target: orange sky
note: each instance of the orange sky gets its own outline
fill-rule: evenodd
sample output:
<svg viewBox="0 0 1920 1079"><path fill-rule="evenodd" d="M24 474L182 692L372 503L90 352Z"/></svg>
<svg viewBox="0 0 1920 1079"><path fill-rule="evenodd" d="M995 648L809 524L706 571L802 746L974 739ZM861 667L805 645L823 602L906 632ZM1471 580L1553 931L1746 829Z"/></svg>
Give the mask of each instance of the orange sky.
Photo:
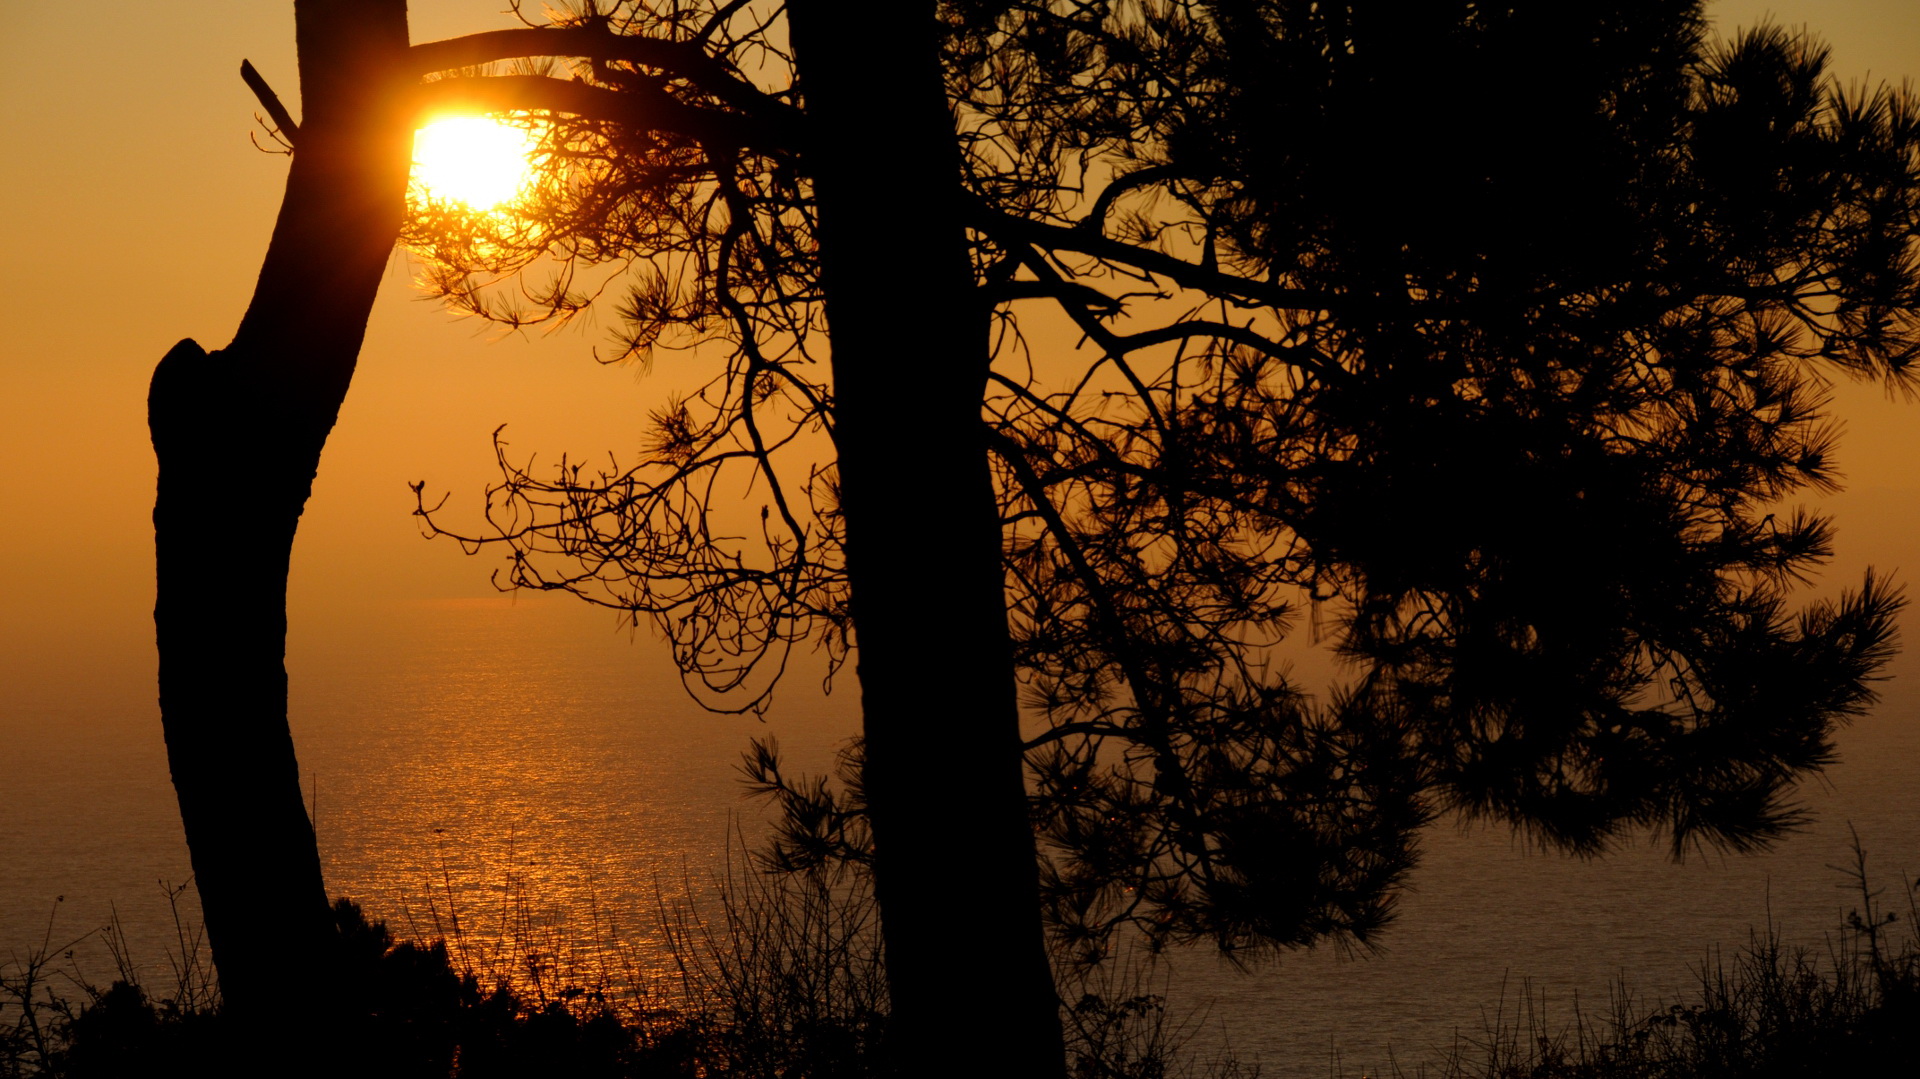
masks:
<svg viewBox="0 0 1920 1079"><path fill-rule="evenodd" d="M255 104L236 71L249 58L297 112L291 4L230 1L187 5L135 2L82 12L60 5L8 0L0 45L0 99L7 149L0 156L6 259L0 262L0 289L12 314L0 344L0 694L0 711L19 687L54 696L78 688L96 662L150 671L150 513L153 467L144 424L144 396L151 365L182 335L215 349L226 343L247 300L279 197L286 162L248 144ZM630 368L600 368L588 358L606 328L591 322L548 339L489 341L493 335L413 298L404 260L396 255L295 551L291 612L296 634L346 632L386 601L489 594L486 564L417 537L406 481L423 478L470 507L491 472L487 433L504 422L515 446L548 454L634 446L640 421L661 390ZM1842 564L1829 580L1851 581L1866 561L1920 575L1920 488L1909 465L1920 445L1920 405L1888 404L1876 388L1841 387L1839 411L1850 427L1841 458L1852 489L1829 503L1838 516ZM1822 32L1846 75L1920 75L1920 5L1908 0L1740 1L1709 7L1723 27L1773 13L1776 21ZM412 5L415 41L507 25L497 0L443 0ZM1920 632L1900 668L1920 672Z"/></svg>
<svg viewBox="0 0 1920 1079"><path fill-rule="evenodd" d="M0 63L11 152L0 156L9 257L0 271L16 317L0 352L0 497L13 508L0 523L0 641L137 639L148 631L152 459L144 428L144 395L151 366L176 339L191 335L211 350L227 343L249 296L279 200L286 159L256 151L247 141L257 107L236 71L249 58L298 113L291 4L227 3L192 6L128 3L77 39L70 17L56 6L13 5ZM368 599L486 594L486 567L417 536L406 480L425 479L470 507L491 470L488 433L504 421L517 447L594 452L633 445L652 393L632 368L601 368L589 358L605 329L592 323L549 339L493 341L498 335L415 298L405 257L396 254L372 320L355 383L329 446L295 553L293 609L321 614ZM414 3L416 41L509 25L491 3Z"/></svg>

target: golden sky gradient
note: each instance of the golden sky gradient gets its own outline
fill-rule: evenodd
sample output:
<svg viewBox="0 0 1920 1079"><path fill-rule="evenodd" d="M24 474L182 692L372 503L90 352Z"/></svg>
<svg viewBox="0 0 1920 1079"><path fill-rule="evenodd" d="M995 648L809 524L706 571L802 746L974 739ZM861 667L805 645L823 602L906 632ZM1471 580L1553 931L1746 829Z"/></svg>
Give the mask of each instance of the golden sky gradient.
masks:
<svg viewBox="0 0 1920 1079"><path fill-rule="evenodd" d="M84 693L103 667L150 673L152 459L144 422L144 397L152 365L179 338L191 335L211 350L226 344L247 301L278 202L287 161L250 145L257 106L236 72L248 58L299 115L290 2L120 3L101 10L7 0L0 38L1 232L0 288L12 315L0 340L0 698ZM307 634L348 633L385 603L491 594L487 562L418 538L407 481L422 479L470 507L492 472L488 433L502 423L520 451L593 453L635 447L645 415L671 381L676 358L663 355L655 376L591 362L608 329L591 318L551 336L504 338L416 298L405 256L396 253L373 317L353 389L328 447L295 551L290 608L296 650ZM1920 403L1888 402L1875 387L1840 386L1838 412L1849 426L1840 457L1851 489L1827 504L1838 515L1840 559L1823 588L1855 581L1867 562L1920 580ZM1908 0L1741 0L1709 6L1722 30L1770 15L1777 23L1811 26L1833 45L1838 70L1848 77L1920 77L1920 5ZM412 4L416 42L509 25L496 0L439 0ZM1920 673L1920 632L1912 632L1899 670ZM244 508L236 504L235 536L245 534Z"/></svg>

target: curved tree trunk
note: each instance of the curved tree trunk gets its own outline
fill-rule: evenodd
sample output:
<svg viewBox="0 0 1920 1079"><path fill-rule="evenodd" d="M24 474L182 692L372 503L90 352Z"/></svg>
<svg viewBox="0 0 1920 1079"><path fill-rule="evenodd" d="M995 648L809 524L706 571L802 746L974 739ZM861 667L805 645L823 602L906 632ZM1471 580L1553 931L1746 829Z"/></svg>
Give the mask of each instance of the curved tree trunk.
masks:
<svg viewBox="0 0 1920 1079"><path fill-rule="evenodd" d="M303 0L295 4L304 116L282 204L254 296L231 345L210 355L189 339L175 346L156 368L150 390L149 421L159 469L155 522L160 703L170 765L226 1010L255 1037L297 1033L333 997L334 931L287 721L285 594L291 543L325 443L351 378L371 306L404 211L411 134L402 95L408 39L405 0ZM276 1070L298 1065L301 1051L281 1046Z"/></svg>
<svg viewBox="0 0 1920 1079"><path fill-rule="evenodd" d="M836 435L865 738L865 779L899 1066L911 1075L1058 1077L1065 1072L1058 1005L1044 949L1001 565L1001 538L980 411L989 354L987 308L976 301L967 260L952 123L942 88L932 4L854 5L795 0L790 9L799 81L808 113L832 354Z"/></svg>

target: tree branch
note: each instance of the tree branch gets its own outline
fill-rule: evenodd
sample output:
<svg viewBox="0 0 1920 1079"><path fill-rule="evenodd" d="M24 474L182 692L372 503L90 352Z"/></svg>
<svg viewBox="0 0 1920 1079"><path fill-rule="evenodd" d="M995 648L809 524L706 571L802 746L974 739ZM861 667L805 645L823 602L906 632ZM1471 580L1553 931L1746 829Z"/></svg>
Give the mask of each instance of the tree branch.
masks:
<svg viewBox="0 0 1920 1079"><path fill-rule="evenodd" d="M1179 177L1182 172L1172 165L1159 165L1142 168L1116 178L1101 191L1086 217L1075 223L1074 227L1102 235L1105 219L1113 204L1123 195L1136 189Z"/></svg>
<svg viewBox="0 0 1920 1079"><path fill-rule="evenodd" d="M1198 337L1207 337L1240 345L1310 373L1328 383L1352 382L1350 373L1308 349L1284 344L1267 337L1247 327L1205 320L1186 319L1169 325L1128 334L1115 334L1104 344L1109 348L1130 352L1160 344Z"/></svg>
<svg viewBox="0 0 1920 1079"><path fill-rule="evenodd" d="M1117 241L1080 228L1053 225L1000 213L974 200L972 218L974 225L1008 246L1025 244L1051 251L1071 251L1164 277L1183 288L1210 293L1245 306L1267 306L1281 309L1326 310L1339 306L1338 297L1323 291L1281 287L1203 267L1165 253Z"/></svg>
<svg viewBox="0 0 1920 1079"><path fill-rule="evenodd" d="M1069 528L1020 444L1001 430L987 429L989 449L1007 465L1019 487L1039 515L1056 546L1082 584L1084 601L1105 635L1104 649L1121 670L1141 721L1139 727L1128 734L1149 748L1158 781L1169 797L1169 811L1179 829L1174 842L1197 860L1204 875L1212 879L1212 859L1204 841L1205 827L1193 809L1197 801L1192 784L1172 740L1172 713L1178 699L1178 688L1151 673L1147 659L1141 655L1107 585L1089 561L1078 536Z"/></svg>
<svg viewBox="0 0 1920 1079"><path fill-rule="evenodd" d="M282 138L291 146L297 144L299 128L276 94L249 61L243 59L240 73L243 80L254 94Z"/></svg>
<svg viewBox="0 0 1920 1079"><path fill-rule="evenodd" d="M1103 316L1117 316L1123 312L1123 302L1087 285L1063 280L1050 281L1009 280L982 286L979 291L989 303L995 305L1018 299L1051 299L1064 303L1070 298L1076 303Z"/></svg>
<svg viewBox="0 0 1920 1079"><path fill-rule="evenodd" d="M798 122L799 111L740 78L731 66L713 57L693 43L662 40L638 35L614 34L598 26L504 29L411 46L408 56L421 74L471 67L502 60L541 56L572 56L606 62L627 62L663 71L688 80L697 88L730 105L766 119Z"/></svg>
<svg viewBox="0 0 1920 1079"><path fill-rule="evenodd" d="M794 148L798 132L783 124L770 124L753 117L687 105L667 94L643 90L614 91L578 81L531 75L452 77L422 84L417 90L420 112L461 111L495 112L546 111L572 114L641 129L680 134L704 143L764 151Z"/></svg>

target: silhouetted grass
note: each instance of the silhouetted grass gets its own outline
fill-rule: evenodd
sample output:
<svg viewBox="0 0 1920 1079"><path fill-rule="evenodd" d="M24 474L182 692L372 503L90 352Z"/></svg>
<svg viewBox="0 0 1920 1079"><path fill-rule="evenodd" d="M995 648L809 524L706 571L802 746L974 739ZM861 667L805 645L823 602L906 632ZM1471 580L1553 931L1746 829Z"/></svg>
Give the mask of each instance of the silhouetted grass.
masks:
<svg viewBox="0 0 1920 1079"><path fill-rule="evenodd" d="M1865 855L1855 838L1852 865L1844 869L1861 902L1822 949L1788 947L1775 926L1756 933L1731 961L1718 957L1700 966L1692 1000L1650 1007L1636 1003L1627 987L1616 984L1607 1014L1593 1018L1576 1012L1568 1023L1549 1024L1544 1004L1524 990L1517 1015L1499 1014L1478 1037L1462 1038L1439 1066L1414 1070L1423 1079L1786 1079L1920 1074L1920 908L1920 880L1904 895L1905 916L1885 909L1867 874Z"/></svg>
<svg viewBox="0 0 1920 1079"><path fill-rule="evenodd" d="M346 899L336 905L361 1027L355 1037L387 1075L481 1079L510 1076L862 1079L886 1073L887 1004L873 901L864 879L735 872L721 890L716 918L706 919L687 901L660 904L671 970L649 976L597 918L592 931L610 939L569 944L538 925L513 897L505 947L471 940L454 911L429 905L432 943L401 941ZM1703 965L1691 1001L1649 1008L1618 986L1606 1014L1550 1025L1544 1003L1524 990L1516 1013L1501 1011L1480 1035L1462 1038L1444 1060L1411 1072L1424 1079L1735 1079L1911 1074L1920 1053L1920 941L1915 940L1916 893L1906 895L1904 917L1883 909L1857 845L1850 876L1861 901L1823 951L1789 948L1771 927L1730 960ZM217 1055L225 1034L198 937L178 918L180 952L169 955L169 987L141 983L116 924L99 931L119 974L104 990L88 983L71 961L77 941L56 941L52 918L40 945L0 968L0 1079L69 1079L186 1073ZM1232 1061L1192 1059L1160 995L1147 991L1144 968L1108 967L1065 996L1074 1079L1165 1079L1179 1075L1253 1076Z"/></svg>
<svg viewBox="0 0 1920 1079"><path fill-rule="evenodd" d="M850 1079L886 1074L887 1002L874 904L865 879L735 872L720 890L717 918L704 919L689 901L660 904L671 970L653 974L596 919L593 928L610 939L566 942L537 924L510 886L503 944L476 939L452 908L429 903L432 943L401 941L347 899L335 904L359 1026L348 1035L382 1075L475 1079L514 1076L787 1079ZM46 941L0 973L0 1079L91 1079L142 1074L191 1074L219 1053L225 1032L197 939L183 932L171 990L156 998L140 982L113 927L105 931L119 974L105 990L89 984L71 961L76 941L54 946L50 923ZM1163 999L1122 976L1084 989L1068 1017L1076 1079L1158 1079L1186 1074L1247 1075L1226 1063L1181 1062L1179 1030L1166 1022Z"/></svg>

